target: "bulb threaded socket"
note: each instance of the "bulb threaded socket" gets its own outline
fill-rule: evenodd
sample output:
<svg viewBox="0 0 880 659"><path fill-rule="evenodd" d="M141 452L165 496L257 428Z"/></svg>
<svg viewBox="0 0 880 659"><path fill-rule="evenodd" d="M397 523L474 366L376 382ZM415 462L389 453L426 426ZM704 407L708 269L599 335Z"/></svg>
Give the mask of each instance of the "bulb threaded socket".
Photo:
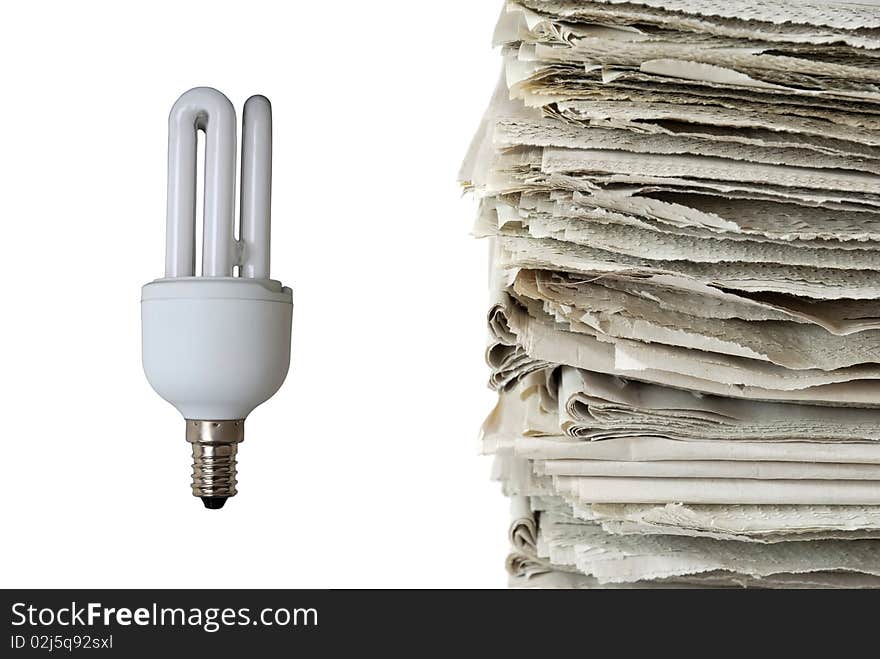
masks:
<svg viewBox="0 0 880 659"><path fill-rule="evenodd" d="M236 495L236 458L238 445L244 438L244 419L236 420L186 420L186 439L192 445L193 461L192 492L194 496L201 497L206 507L213 509L221 508L226 498Z"/></svg>

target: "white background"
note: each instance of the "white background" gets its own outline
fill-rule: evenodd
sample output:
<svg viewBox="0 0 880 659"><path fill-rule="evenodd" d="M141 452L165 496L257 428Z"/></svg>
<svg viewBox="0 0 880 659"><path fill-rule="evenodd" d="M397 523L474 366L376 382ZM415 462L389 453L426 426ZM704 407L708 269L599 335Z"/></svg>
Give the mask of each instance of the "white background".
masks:
<svg viewBox="0 0 880 659"><path fill-rule="evenodd" d="M3 223L2 332L2 452L0 458L0 587L502 587L508 504L488 478L489 460L477 456L477 430L494 397L485 387L486 246L469 236L474 202L460 198L456 172L494 85L500 65L490 40L499 1L287 3L283 2L32 2L4 6L0 35L0 126L0 217ZM196 85L215 86L239 108L249 95L262 92L272 100L275 120L272 275L294 288L293 364L283 389L249 417L240 456L240 493L221 511L208 511L189 493L190 453L180 415L149 388L140 366L139 286L163 274L167 112L179 94Z"/></svg>

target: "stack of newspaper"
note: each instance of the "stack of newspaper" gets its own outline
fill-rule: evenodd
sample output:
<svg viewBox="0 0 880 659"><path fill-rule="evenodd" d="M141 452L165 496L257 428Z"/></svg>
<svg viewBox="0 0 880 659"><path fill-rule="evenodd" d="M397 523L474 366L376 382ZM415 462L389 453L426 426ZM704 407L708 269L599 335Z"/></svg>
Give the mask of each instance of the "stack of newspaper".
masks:
<svg viewBox="0 0 880 659"><path fill-rule="evenodd" d="M482 432L483 450L496 456L495 474L512 500L510 573L512 584L527 586L615 587L653 586L880 587L880 5L877 0L768 2L756 0L517 0L506 2L494 37L504 56L504 74L462 169L461 182L481 199L475 233L492 239L492 304L489 313L491 385L500 397Z"/></svg>

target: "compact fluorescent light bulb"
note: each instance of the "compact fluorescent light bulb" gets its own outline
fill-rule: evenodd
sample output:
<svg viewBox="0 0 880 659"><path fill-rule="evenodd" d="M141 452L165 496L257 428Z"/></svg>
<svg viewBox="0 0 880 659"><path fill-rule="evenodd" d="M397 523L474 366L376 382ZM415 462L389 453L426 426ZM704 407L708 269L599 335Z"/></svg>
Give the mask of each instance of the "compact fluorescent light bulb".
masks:
<svg viewBox="0 0 880 659"><path fill-rule="evenodd" d="M169 115L169 145L165 275L142 288L142 352L145 375L156 392L180 411L186 421L186 436L194 455L192 493L201 498L207 508L218 509L236 492L236 452L244 436L244 420L251 411L278 391L289 368L292 303L291 290L269 276L271 177L271 105L263 96L252 96L244 105L242 141L240 239L234 237L235 209L236 114L231 102L215 88L195 88L181 95ZM201 277L195 274L195 234L197 133L205 132L204 216Z"/></svg>

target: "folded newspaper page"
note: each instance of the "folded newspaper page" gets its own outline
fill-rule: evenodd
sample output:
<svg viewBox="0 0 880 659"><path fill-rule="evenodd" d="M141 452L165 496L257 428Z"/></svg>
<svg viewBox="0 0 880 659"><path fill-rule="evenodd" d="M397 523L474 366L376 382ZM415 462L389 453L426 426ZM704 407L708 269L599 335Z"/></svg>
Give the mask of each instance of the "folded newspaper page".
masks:
<svg viewBox="0 0 880 659"><path fill-rule="evenodd" d="M473 233L492 242L487 360L498 402L481 429L481 450L495 456L493 476L511 499L510 553L506 563L511 586L545 588L880 588L880 3L825 0L772 3L748 0L507 0L493 36L503 61L503 72L462 166L459 180L480 202Z"/></svg>

